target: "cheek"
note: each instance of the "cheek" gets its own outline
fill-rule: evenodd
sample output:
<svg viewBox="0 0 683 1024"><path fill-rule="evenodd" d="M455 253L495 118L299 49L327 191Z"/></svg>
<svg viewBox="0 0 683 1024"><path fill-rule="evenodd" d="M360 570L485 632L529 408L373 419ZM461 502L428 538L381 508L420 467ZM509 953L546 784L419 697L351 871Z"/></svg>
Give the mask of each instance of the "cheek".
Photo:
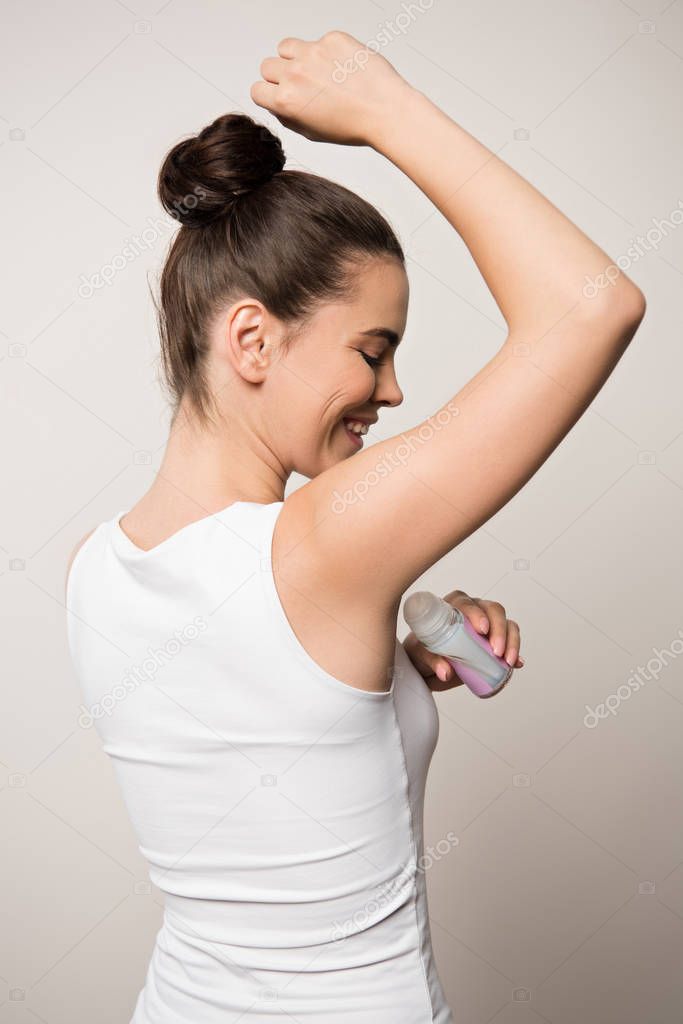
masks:
<svg viewBox="0 0 683 1024"><path fill-rule="evenodd" d="M337 387L340 394L344 396L347 406L358 406L374 392L376 385L376 371L359 356L357 360L351 367L346 369L343 375L337 378Z"/></svg>
<svg viewBox="0 0 683 1024"><path fill-rule="evenodd" d="M337 422L352 409L357 408L366 400L374 388L374 380L368 380L366 375L361 372L354 375L346 371L344 376L338 376L336 380L328 385L328 391L316 394L318 425L331 424Z"/></svg>
<svg viewBox="0 0 683 1024"><path fill-rule="evenodd" d="M344 360L331 367L317 368L308 362L290 366L289 380L283 380L284 390L278 403L277 432L290 450L295 450L304 444L309 451L324 442L326 438L343 436L345 429L341 418L351 410L361 407L374 392L376 384L374 371L357 355L354 360Z"/></svg>

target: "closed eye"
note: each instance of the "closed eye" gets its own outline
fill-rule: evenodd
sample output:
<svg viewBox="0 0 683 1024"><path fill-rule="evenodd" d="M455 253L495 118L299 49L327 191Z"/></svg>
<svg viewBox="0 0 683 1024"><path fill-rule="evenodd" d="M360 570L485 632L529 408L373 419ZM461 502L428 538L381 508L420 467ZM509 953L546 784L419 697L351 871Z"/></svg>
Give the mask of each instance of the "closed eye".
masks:
<svg viewBox="0 0 683 1024"><path fill-rule="evenodd" d="M361 351L360 353L369 365L374 368L382 364L381 359L377 357L373 357Z"/></svg>

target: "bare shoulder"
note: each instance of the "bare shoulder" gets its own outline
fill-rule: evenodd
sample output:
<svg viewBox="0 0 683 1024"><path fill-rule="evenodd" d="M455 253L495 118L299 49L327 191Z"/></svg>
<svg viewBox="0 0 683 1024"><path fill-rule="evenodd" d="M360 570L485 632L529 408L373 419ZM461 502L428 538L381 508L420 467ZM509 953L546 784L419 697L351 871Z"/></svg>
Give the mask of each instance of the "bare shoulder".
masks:
<svg viewBox="0 0 683 1024"><path fill-rule="evenodd" d="M304 487L290 495L284 500L273 529L271 554L274 577L278 578L278 590L282 592L287 585L301 587L307 590L307 580L313 588L320 574L319 565L320 558L318 548L315 542L316 529L315 508Z"/></svg>
<svg viewBox="0 0 683 1024"><path fill-rule="evenodd" d="M317 505L312 501L308 486L304 485L285 500L275 523L272 540L272 571L279 602L294 635L313 663L349 687L369 691L386 691L395 651L397 607L386 609L370 591L360 592L352 585L341 590L327 585L329 571L326 561L331 555L320 543Z"/></svg>

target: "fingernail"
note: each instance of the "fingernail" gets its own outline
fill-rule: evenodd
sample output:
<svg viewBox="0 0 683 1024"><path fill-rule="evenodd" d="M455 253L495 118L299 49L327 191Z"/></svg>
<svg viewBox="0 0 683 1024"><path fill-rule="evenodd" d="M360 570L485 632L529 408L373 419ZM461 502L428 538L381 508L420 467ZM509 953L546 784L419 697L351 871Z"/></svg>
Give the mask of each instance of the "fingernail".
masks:
<svg viewBox="0 0 683 1024"><path fill-rule="evenodd" d="M489 627L489 623L487 618L480 619L479 628L481 632L486 632Z"/></svg>
<svg viewBox="0 0 683 1024"><path fill-rule="evenodd" d="M525 664L525 660L524 658L520 656L518 659L520 663L523 666Z"/></svg>
<svg viewBox="0 0 683 1024"><path fill-rule="evenodd" d="M446 682L448 678L449 672L448 666L443 663L439 663L436 674L441 681Z"/></svg>

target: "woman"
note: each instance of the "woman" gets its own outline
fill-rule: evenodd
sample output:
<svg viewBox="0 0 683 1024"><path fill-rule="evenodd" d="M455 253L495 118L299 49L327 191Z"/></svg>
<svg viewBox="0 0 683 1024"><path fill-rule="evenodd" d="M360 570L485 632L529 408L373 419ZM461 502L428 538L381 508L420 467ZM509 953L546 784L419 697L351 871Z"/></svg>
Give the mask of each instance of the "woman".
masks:
<svg viewBox="0 0 683 1024"><path fill-rule="evenodd" d="M396 638L397 611L406 589L510 500L550 455L608 379L645 314L644 296L626 276L587 299L583 287L612 261L542 195L396 73L386 60L343 32L330 32L315 42L284 38L251 90L252 99L308 139L374 147L422 189L465 241L502 311L508 332L499 350L465 387L416 428L363 449L362 434L402 399L393 364L407 321L408 287L401 247L384 217L357 196L323 178L287 169L278 138L242 115L226 115L169 151L158 178L161 202L182 221L162 273L159 315L164 371L175 406L171 434L158 477L135 507L98 526L79 550L68 583L70 644L90 715L114 763L151 878L165 892L165 913L132 1024L297 1021L360 1024L446 1024L453 1020L433 960L423 867L422 813L425 779L439 729L433 697ZM284 500L285 483L294 470L310 480ZM507 651L516 664L518 633Z"/></svg>

